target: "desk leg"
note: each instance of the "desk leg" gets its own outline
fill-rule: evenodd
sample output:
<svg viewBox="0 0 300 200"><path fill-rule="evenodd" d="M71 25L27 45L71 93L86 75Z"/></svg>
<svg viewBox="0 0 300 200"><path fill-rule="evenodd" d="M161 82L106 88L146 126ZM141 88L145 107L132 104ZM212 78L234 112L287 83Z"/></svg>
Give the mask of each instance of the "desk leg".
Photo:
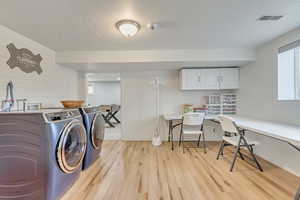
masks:
<svg viewBox="0 0 300 200"><path fill-rule="evenodd" d="M169 120L169 130L168 137L168 141L169 143L171 139L172 125L173 127L172 123L172 120Z"/></svg>
<svg viewBox="0 0 300 200"><path fill-rule="evenodd" d="M173 127L174 129L173 125L173 121L171 120L169 120L169 129L168 142L169 142L173 143L171 144L172 146L171 148L173 152L174 148L173 138L174 140L173 135Z"/></svg>
<svg viewBox="0 0 300 200"><path fill-rule="evenodd" d="M173 125L171 131L171 135L172 149L173 152L174 148L173 138L174 140L173 135Z"/></svg>
<svg viewBox="0 0 300 200"><path fill-rule="evenodd" d="M300 187L297 192L294 200L300 200Z"/></svg>

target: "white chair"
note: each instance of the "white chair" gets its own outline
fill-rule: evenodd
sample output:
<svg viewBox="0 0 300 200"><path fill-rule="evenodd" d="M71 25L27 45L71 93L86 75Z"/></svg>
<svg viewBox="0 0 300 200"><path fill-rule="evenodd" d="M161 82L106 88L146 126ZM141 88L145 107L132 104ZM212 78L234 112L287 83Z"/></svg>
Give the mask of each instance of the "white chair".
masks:
<svg viewBox="0 0 300 200"><path fill-rule="evenodd" d="M203 137L203 144L204 152L206 153L205 135L204 134L203 129L203 125L205 114L203 113L187 113L183 115L183 123L182 121L180 136L179 145L179 147L182 141L183 151L184 153L184 147L185 149L184 142L184 136L187 135L199 135L198 140L197 147L199 147L201 138L202 135Z"/></svg>
<svg viewBox="0 0 300 200"><path fill-rule="evenodd" d="M222 140L220 148L217 156L217 160L218 160L220 155L223 155L223 151L225 146L234 146L235 148L234 158L231 165L230 170L231 171L232 171L238 155L239 154L243 161L244 157L240 150L241 147L246 147L249 151L252 158L255 163L260 171L263 171L253 152L253 146L258 144L258 142L248 140L245 136L245 130L239 129L235 123L233 119L227 116L218 116L222 128L224 132L223 140Z"/></svg>

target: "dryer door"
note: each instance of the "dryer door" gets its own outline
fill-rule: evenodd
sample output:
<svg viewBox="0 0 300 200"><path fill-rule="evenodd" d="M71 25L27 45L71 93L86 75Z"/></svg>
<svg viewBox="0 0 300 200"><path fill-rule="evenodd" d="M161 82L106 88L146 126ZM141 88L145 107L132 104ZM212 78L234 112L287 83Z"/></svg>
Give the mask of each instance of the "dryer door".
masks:
<svg viewBox="0 0 300 200"><path fill-rule="evenodd" d="M85 129L82 123L78 120L74 120L67 124L63 130L61 134L60 139L58 144L57 155L59 165L62 171L66 173L71 173L73 172L80 167L85 154L87 142L86 133Z"/></svg>
<svg viewBox="0 0 300 200"><path fill-rule="evenodd" d="M103 116L102 117L101 113L97 113L94 118L92 124L91 128L91 132L90 136L91 142L94 148L96 149L100 149L104 138L105 124L105 122Z"/></svg>

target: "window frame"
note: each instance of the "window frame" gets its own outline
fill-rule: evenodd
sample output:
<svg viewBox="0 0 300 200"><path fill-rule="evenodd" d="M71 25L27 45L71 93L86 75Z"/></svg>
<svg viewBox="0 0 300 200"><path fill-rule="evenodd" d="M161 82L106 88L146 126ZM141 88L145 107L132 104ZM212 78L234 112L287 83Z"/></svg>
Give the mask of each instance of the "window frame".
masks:
<svg viewBox="0 0 300 200"><path fill-rule="evenodd" d="M295 56L296 54L295 59L295 100L296 100L300 101L300 46L298 46L295 50Z"/></svg>
<svg viewBox="0 0 300 200"><path fill-rule="evenodd" d="M299 102L300 100L300 40L297 40L297 41L279 48L277 54L277 59L276 78L277 82L276 93L276 101L283 102ZM279 56L280 54L290 50L292 50L293 48L295 52L294 55L294 98L292 99L280 99L279 94Z"/></svg>

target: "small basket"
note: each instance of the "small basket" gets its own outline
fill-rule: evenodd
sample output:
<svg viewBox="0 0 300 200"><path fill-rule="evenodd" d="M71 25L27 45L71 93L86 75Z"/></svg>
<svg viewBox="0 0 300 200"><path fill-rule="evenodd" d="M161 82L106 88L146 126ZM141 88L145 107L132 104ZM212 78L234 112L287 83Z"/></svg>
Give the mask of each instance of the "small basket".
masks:
<svg viewBox="0 0 300 200"><path fill-rule="evenodd" d="M64 108L78 108L83 106L84 102L83 100L64 100L66 101L61 101L62 105L63 103Z"/></svg>

